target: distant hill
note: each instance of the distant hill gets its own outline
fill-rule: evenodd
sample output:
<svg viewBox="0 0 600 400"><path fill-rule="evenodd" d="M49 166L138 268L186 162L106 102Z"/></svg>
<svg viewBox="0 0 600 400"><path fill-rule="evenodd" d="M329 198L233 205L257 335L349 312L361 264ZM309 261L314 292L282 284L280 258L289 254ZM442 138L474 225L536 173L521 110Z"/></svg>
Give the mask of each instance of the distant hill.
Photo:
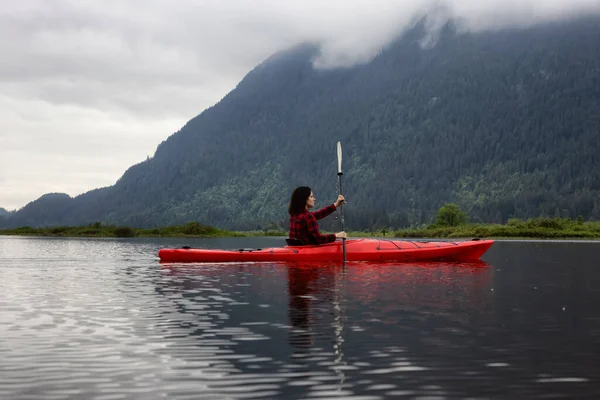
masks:
<svg viewBox="0 0 600 400"><path fill-rule="evenodd" d="M527 29L480 33L456 34L450 24L441 32L438 43L432 48L422 49L423 28L417 25L367 64L347 69L315 70L310 63L319 49L309 44L278 53L253 69L226 97L194 118L158 146L155 156L128 169L114 185L71 198L65 195L47 195L31 203L0 223L6 226L79 224L97 221L148 227L182 223L194 220L224 228L251 229L286 226L288 197L295 186L307 184L314 188L319 206L334 201L336 194L335 144L340 139L344 149L344 191L349 201L345 211L347 229L370 229L386 226L396 227L431 222L438 208L448 201L458 203L475 221L503 222L512 217L563 216L600 219L600 160L597 135L600 122L600 19L589 19L541 25ZM321 225L332 228L336 220Z"/></svg>
<svg viewBox="0 0 600 400"><path fill-rule="evenodd" d="M61 225L56 222L69 218L70 207L74 201L69 195L62 193L50 193L42 196L38 199L30 203L13 215L9 215L11 219L16 218L20 220L19 226L46 226Z"/></svg>
<svg viewBox="0 0 600 400"><path fill-rule="evenodd" d="M7 224L7 222L12 213L3 208L0 207L0 227Z"/></svg>

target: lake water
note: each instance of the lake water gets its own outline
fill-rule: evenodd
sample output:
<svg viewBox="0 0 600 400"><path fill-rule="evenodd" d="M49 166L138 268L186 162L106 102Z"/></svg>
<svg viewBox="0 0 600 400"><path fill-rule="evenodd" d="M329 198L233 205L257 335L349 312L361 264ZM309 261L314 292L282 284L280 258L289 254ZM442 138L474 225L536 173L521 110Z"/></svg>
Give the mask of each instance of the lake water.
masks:
<svg viewBox="0 0 600 400"><path fill-rule="evenodd" d="M484 256L485 266L469 267L444 264L398 265L389 264L310 267L280 264L160 265L156 254L160 248L187 245L196 247L243 248L281 246L283 238L185 239L83 239L0 237L0 399L187 399L341 398L364 399L407 398L449 399L456 398L600 398L600 242L538 242L498 241Z"/></svg>

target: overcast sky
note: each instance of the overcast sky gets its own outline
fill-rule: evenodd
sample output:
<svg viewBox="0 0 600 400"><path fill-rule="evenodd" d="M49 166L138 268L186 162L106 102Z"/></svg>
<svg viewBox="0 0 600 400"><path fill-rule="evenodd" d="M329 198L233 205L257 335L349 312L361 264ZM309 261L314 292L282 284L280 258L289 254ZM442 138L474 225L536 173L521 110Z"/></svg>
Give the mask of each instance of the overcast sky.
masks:
<svg viewBox="0 0 600 400"><path fill-rule="evenodd" d="M419 16L434 6L443 11L431 26L439 25L449 16L461 19L469 30L495 29L506 25L521 26L600 10L600 0L379 0L270 0L169 1L165 0L1 0L0 5L0 208L17 209L49 192L62 192L75 196L92 189L112 185L128 167L153 155L157 145L177 130L187 121L218 101L237 84L250 69L274 52L306 40L319 41L323 49L315 67L326 68L367 61Z"/></svg>

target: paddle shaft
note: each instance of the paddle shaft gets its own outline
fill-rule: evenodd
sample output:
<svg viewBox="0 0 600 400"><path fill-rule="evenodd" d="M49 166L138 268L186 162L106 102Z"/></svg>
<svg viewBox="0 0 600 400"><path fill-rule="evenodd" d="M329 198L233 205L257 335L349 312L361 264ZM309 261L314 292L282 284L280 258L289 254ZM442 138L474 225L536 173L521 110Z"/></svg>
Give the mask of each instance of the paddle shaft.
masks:
<svg viewBox="0 0 600 400"><path fill-rule="evenodd" d="M339 206L340 210L340 214L341 226L342 231L345 231L345 225L343 209L343 203ZM340 196L342 193L342 177L343 173L342 172L338 172L338 176L339 192ZM343 249L343 258L344 264L346 261L346 239L342 237Z"/></svg>

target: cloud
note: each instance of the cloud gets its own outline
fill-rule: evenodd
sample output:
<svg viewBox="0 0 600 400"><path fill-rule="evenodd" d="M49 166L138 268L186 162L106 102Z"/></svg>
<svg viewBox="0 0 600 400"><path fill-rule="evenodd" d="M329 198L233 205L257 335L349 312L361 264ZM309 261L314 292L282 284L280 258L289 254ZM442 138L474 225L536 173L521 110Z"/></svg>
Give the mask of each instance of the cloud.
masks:
<svg viewBox="0 0 600 400"><path fill-rule="evenodd" d="M153 154L157 145L192 117L221 99L252 68L275 52L306 41L320 43L322 52L315 62L315 67L332 68L367 62L418 18L435 10L435 18L429 18L431 31L430 44L435 42L435 31L450 18L458 20L463 29L475 31L500 28L507 26L519 27L599 11L599 0L412 0L246 1L180 0L176 2L153 0L140 1L128 0L22 0L0 2L0 205L6 208L17 208L47 192L63 191L73 196L92 189L114 183L129 166Z"/></svg>
<svg viewBox="0 0 600 400"><path fill-rule="evenodd" d="M0 196L4 208L11 209L20 207L48 192L63 192L74 195L96 188L112 185L128 166L153 154L151 148L180 127L180 119L157 119L151 124L127 113L112 115L97 109L69 104L54 104L41 100L18 100L5 96L0 96L0 121L18 135L8 133L3 129L0 138Z"/></svg>

